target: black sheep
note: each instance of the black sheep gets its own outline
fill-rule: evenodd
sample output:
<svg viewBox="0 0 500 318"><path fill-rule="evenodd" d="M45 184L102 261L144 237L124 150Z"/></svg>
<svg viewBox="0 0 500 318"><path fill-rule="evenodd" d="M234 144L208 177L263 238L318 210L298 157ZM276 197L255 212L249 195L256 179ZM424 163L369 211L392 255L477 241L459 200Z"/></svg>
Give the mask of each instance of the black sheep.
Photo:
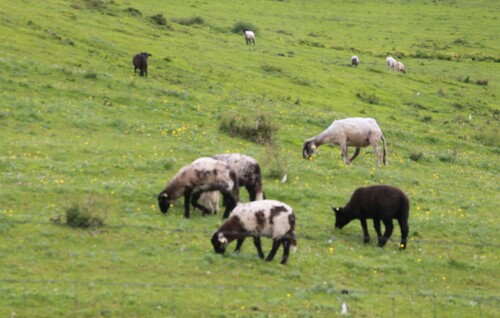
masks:
<svg viewBox="0 0 500 318"><path fill-rule="evenodd" d="M153 55L145 52L143 52L134 56L133 60L134 70L134 74L135 74L137 69L141 70L140 71L140 76L146 76L147 78L148 57Z"/></svg>
<svg viewBox="0 0 500 318"><path fill-rule="evenodd" d="M378 236L378 246L383 248L393 231L393 219L397 219L401 230L401 238L400 249L405 249L409 230L408 222L409 214L409 200L403 191L395 187L384 185L376 185L356 189L346 206L343 208L333 208L336 217L335 228L342 228L354 219L359 219L363 228L364 238L364 242L368 243L370 239L367 228L366 219L373 219L374 227ZM385 231L383 235L381 233L380 220L385 224Z"/></svg>

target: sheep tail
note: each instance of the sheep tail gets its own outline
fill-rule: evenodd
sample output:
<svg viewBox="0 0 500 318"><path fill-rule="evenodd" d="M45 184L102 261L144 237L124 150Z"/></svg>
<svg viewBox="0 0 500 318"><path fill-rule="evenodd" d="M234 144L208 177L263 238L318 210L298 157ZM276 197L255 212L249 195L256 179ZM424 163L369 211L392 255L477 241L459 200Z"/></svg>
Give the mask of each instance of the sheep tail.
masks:
<svg viewBox="0 0 500 318"><path fill-rule="evenodd" d="M382 134L381 138L383 143L383 161L384 165L387 165L386 158L386 141L384 136Z"/></svg>

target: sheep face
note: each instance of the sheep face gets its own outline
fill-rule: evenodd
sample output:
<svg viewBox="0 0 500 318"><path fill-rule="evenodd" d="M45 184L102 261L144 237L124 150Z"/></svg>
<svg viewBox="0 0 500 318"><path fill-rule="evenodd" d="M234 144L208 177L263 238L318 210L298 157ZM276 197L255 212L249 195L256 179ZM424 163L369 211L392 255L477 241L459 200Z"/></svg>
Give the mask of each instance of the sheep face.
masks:
<svg viewBox="0 0 500 318"><path fill-rule="evenodd" d="M228 244L228 241L224 234L220 232L215 232L212 237L211 241L215 251L218 254L224 254L225 251Z"/></svg>
<svg viewBox="0 0 500 318"><path fill-rule="evenodd" d="M310 140L310 141L305 142L303 148L303 158L308 159L314 154L317 148L315 144L314 145L314 141Z"/></svg>
<svg viewBox="0 0 500 318"><path fill-rule="evenodd" d="M167 194L167 193L163 192L158 195L158 201L161 212L165 214L166 213L167 213L173 202L172 198Z"/></svg>
<svg viewBox="0 0 500 318"><path fill-rule="evenodd" d="M351 219L344 213L343 208L332 208L335 214L336 221L335 223L335 227L341 229L351 221Z"/></svg>

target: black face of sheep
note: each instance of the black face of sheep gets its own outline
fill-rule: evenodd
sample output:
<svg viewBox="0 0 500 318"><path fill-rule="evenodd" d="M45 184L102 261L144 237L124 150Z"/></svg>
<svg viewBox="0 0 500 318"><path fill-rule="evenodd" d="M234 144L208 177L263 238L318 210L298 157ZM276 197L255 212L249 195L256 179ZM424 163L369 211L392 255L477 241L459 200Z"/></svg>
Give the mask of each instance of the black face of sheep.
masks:
<svg viewBox="0 0 500 318"><path fill-rule="evenodd" d="M343 208L332 208L335 213L336 220L335 223L335 227L341 229L346 225L352 220L348 215L343 213Z"/></svg>
<svg viewBox="0 0 500 318"><path fill-rule="evenodd" d="M223 233L217 232L215 233L214 233L211 239L211 242L213 246L216 253L219 254L224 254L228 243L227 239L221 235Z"/></svg>
<svg viewBox="0 0 500 318"><path fill-rule="evenodd" d="M167 193L160 193L158 196L158 200L160 209L163 214L167 213L172 203Z"/></svg>
<svg viewBox="0 0 500 318"><path fill-rule="evenodd" d="M304 143L303 150L303 158L308 159L313 155L316 150L316 147L313 141L307 141Z"/></svg>

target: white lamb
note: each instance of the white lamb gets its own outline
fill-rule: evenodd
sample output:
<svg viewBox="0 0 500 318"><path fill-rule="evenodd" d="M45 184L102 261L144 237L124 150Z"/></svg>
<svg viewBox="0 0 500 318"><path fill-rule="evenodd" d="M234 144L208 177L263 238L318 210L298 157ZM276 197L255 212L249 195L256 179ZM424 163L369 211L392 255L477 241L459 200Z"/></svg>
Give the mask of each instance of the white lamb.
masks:
<svg viewBox="0 0 500 318"><path fill-rule="evenodd" d="M371 118L348 118L340 120L336 120L324 131L320 134L311 138L304 143L303 150L303 157L308 160L319 146L328 143L341 146L343 161L348 164L358 156L361 147L366 147L372 144L377 156L377 166L380 166L380 161L383 157L383 164L386 165L386 142L382 132L376 121ZM356 147L354 155L349 160L347 147L351 146ZM378 147L378 142L381 138L383 142L383 153L381 154Z"/></svg>
<svg viewBox="0 0 500 318"><path fill-rule="evenodd" d="M398 61L396 64L396 71L404 73L406 73L406 71L404 65L400 62Z"/></svg>
<svg viewBox="0 0 500 318"><path fill-rule="evenodd" d="M255 35L253 31L248 30L244 30L243 32L247 46L248 44L252 44L255 45Z"/></svg>
<svg viewBox="0 0 500 318"><path fill-rule="evenodd" d="M395 60L392 56L387 56L386 61L387 66L391 69L394 70L396 69L397 62L396 58Z"/></svg>

